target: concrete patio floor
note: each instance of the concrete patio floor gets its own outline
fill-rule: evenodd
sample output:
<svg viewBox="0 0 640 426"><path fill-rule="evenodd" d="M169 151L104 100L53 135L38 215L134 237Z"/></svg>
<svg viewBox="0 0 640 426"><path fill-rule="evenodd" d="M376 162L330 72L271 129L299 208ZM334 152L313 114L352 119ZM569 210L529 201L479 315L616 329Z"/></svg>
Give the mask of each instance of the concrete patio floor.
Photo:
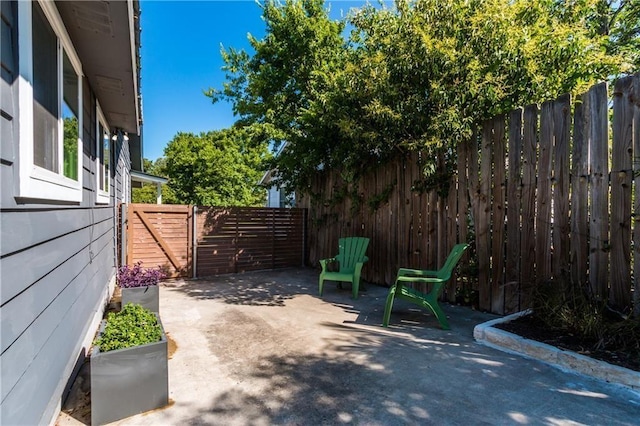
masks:
<svg viewBox="0 0 640 426"><path fill-rule="evenodd" d="M502 352L476 343L473 338L473 326L497 317L462 307L444 305L452 330L442 331L431 314L403 301L396 301L389 328L380 327L387 289L373 284L354 302L350 297L350 288L339 289L332 283L327 283L323 298L317 295L317 271L310 269L288 269L223 276L205 280L175 281L161 286L160 313L165 329L178 346L169 362L169 385L171 404L166 408L128 418L115 423L119 425L285 425L354 424L381 425L410 424L460 424L637 425L640 418L640 393L576 374L561 371L541 362ZM73 424L67 419L59 425Z"/></svg>

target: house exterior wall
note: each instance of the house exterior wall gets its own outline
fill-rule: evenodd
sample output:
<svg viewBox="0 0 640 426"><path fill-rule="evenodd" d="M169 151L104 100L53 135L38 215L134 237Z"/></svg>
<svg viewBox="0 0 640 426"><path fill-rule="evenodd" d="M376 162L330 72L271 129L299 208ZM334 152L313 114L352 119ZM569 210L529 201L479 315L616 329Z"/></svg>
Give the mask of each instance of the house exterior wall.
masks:
<svg viewBox="0 0 640 426"><path fill-rule="evenodd" d="M116 206L121 203L130 203L131 192L130 165L131 163L129 146L129 142L123 139L122 142L114 152L116 166L113 181L113 185L114 191L111 192L115 195L115 202Z"/></svg>
<svg viewBox="0 0 640 426"><path fill-rule="evenodd" d="M266 207L274 208L278 208L281 207L280 198L281 198L280 193L280 188L273 186L268 189L267 198L267 203Z"/></svg>
<svg viewBox="0 0 640 426"><path fill-rule="evenodd" d="M275 208L286 208L295 206L295 195L287 196L282 187L272 186L268 188L267 196L266 207Z"/></svg>
<svg viewBox="0 0 640 426"><path fill-rule="evenodd" d="M16 164L21 128L17 105L19 96L18 4L13 1L1 1L2 44L0 178L0 424L48 424L54 421L70 379L88 351L107 301L114 288L116 265L115 245L117 228L116 211L119 202L129 199L129 186L123 180L128 178L129 152L127 141L121 136L111 144L111 167L110 200L108 204L97 204L96 96L87 79L83 77L82 136L82 202L66 203L51 201L30 201L16 197L15 184L18 174Z"/></svg>

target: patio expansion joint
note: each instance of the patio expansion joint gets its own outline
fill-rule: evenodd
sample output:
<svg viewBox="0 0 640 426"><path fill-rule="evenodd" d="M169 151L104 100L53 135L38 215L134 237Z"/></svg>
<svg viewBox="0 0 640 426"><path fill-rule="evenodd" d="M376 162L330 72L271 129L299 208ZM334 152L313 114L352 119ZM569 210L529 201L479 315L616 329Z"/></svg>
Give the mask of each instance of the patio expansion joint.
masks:
<svg viewBox="0 0 640 426"><path fill-rule="evenodd" d="M527 310L480 324L475 327L473 334L476 341L481 344L506 352L541 361L547 364L564 371L583 375L631 389L640 393L640 373L629 369L614 365L570 351L557 348L547 344L524 338L515 334L493 327L497 324L511 321L521 316L527 315L531 312Z"/></svg>

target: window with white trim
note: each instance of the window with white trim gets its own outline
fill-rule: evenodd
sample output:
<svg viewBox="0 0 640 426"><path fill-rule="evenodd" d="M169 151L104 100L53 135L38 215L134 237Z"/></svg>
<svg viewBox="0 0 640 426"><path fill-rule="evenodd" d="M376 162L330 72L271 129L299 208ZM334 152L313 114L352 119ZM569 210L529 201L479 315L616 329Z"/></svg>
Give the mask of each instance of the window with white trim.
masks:
<svg viewBox="0 0 640 426"><path fill-rule="evenodd" d="M77 202L82 201L82 176L81 169L82 141L81 137L82 121L82 69L78 58L54 3L46 1L18 2L19 30L19 77L20 133L17 163L16 196L28 198Z"/></svg>
<svg viewBox="0 0 640 426"><path fill-rule="evenodd" d="M107 204L110 202L110 152L111 141L109 128L103 115L101 109L97 105L97 109L96 150L96 180L97 196L96 203Z"/></svg>

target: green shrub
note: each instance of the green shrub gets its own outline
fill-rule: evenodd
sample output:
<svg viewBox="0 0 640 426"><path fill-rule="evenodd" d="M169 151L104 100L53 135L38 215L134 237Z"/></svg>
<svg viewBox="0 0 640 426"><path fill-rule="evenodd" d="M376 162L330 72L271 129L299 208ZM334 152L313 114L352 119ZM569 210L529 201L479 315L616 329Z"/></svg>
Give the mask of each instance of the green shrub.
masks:
<svg viewBox="0 0 640 426"><path fill-rule="evenodd" d="M107 315L106 325L103 332L94 343L103 352L147 344L156 342L161 340L162 330L156 315L149 310L144 308L140 305L128 303L118 312L112 312Z"/></svg>
<svg viewBox="0 0 640 426"><path fill-rule="evenodd" d="M535 317L543 323L550 329L557 330L564 330L578 336L595 340L599 340L605 331L605 326L603 313L605 308L604 302L598 301L588 293L587 289L580 285L573 283L566 276L555 280L540 283L533 288L531 301Z"/></svg>
<svg viewBox="0 0 640 426"><path fill-rule="evenodd" d="M624 315L611 309L606 303L593 296L586 287L572 282L569 278L565 277L553 281L545 282L533 287L531 294L531 302L533 310L533 317L549 329L562 331L568 335L576 337L592 343L590 350L603 351L620 351L626 353L637 364L640 359L640 319Z"/></svg>

